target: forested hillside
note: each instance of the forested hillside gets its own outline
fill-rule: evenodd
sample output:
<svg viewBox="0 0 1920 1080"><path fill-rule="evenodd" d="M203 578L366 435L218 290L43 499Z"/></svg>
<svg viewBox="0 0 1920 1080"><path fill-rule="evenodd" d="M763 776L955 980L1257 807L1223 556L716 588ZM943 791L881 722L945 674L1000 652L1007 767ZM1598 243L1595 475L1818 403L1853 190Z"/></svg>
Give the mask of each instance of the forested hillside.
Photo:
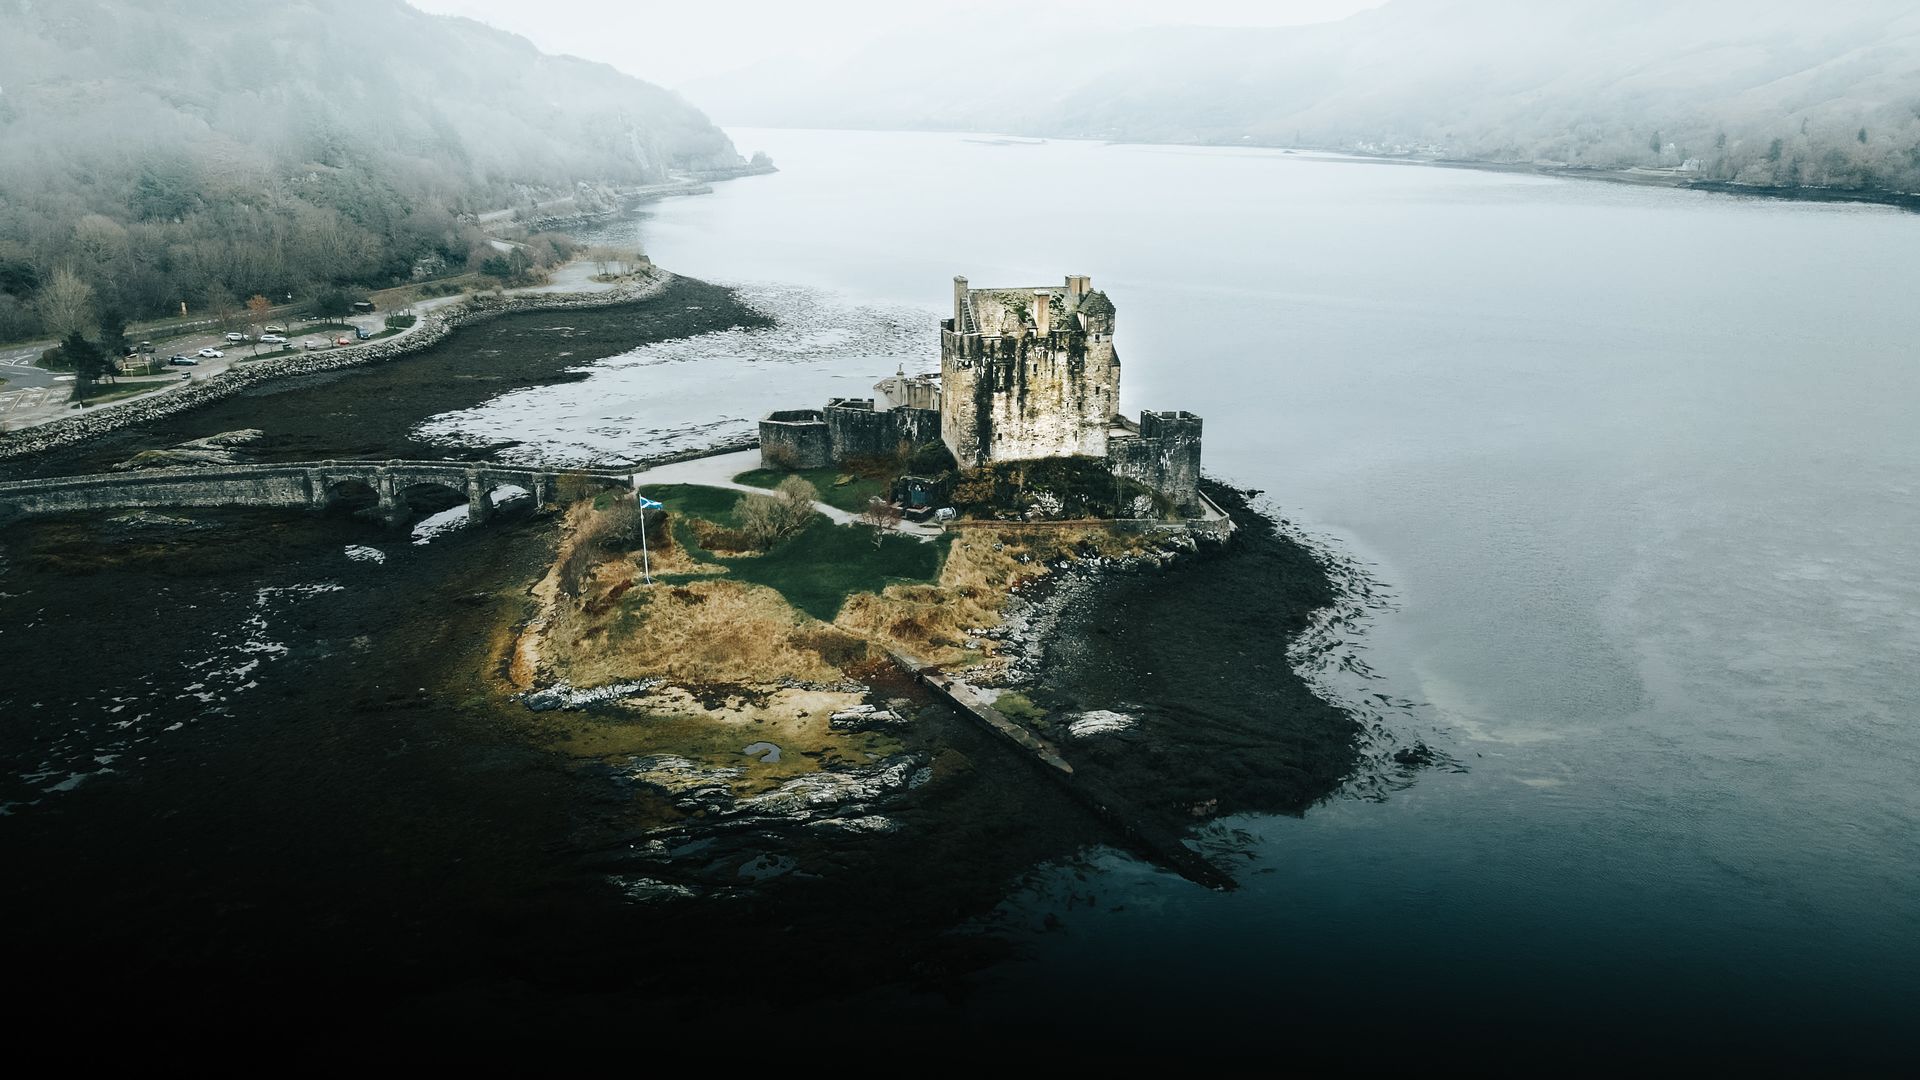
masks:
<svg viewBox="0 0 1920 1080"><path fill-rule="evenodd" d="M0 341L46 331L48 285L84 283L92 310L137 318L259 293L278 298L330 286L389 284L438 267L464 265L484 240L461 215L520 203L538 193L572 193L663 180L670 170L724 169L742 163L728 139L699 111L674 94L597 64L541 54L523 39L468 21L424 14L395 0L0 0Z"/></svg>
<svg viewBox="0 0 1920 1080"><path fill-rule="evenodd" d="M1500 161L1691 168L1701 177L1750 184L1920 191L1920 5L1908 0L1393 0L1383 6L1333 23L1277 28L1110 29L1076 8L1069 24L986 4L933 39L888 40L824 77L796 59L685 87L690 96L726 122L759 125L962 130L1129 141L1333 147Z"/></svg>

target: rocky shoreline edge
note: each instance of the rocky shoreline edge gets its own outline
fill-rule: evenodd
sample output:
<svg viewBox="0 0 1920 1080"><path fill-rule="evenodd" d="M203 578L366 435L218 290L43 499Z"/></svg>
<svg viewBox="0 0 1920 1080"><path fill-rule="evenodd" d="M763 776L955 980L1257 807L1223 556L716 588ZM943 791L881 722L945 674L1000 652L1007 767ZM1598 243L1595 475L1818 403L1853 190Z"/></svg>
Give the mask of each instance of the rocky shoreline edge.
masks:
<svg viewBox="0 0 1920 1080"><path fill-rule="evenodd" d="M225 399L272 380L394 361L437 344L461 327L510 314L542 311L613 307L644 300L661 293L676 276L654 268L637 281L625 282L603 292L477 296L447 311L420 315L423 326L397 337L341 351L264 360L242 369L231 369L214 378L97 411L65 418L20 431L0 435L0 461L16 459L74 445L125 427L141 424Z"/></svg>
<svg viewBox="0 0 1920 1080"><path fill-rule="evenodd" d="M1011 588L997 622L966 631L970 647L991 642L997 663L937 680L959 687L954 721L935 722L925 709L941 702L907 690L916 673L905 666L877 677L818 686L786 680L758 691L763 709L784 691L832 692L831 727L836 731L883 731L906 741L893 752L862 762L844 760L751 794L730 790L754 764L704 761L663 749L590 767L621 792L648 792L688 817L587 842L588 860L633 903L759 893L777 879L818 861L817 845L841 843L854 834L878 837L913 828L918 802L951 798L938 790L921 797L954 734L945 723L972 726L967 699L1000 705L1045 693L1053 667L1077 662L1059 651L1060 637L1078 634L1068 623L1099 605L1107 591L1122 583L1151 590L1181 587L1179 572L1210 560L1233 558L1235 541L1208 533L1170 532L1141 549L1118 557L1090 551L1049 559L1045 573ZM1110 758L1123 743L1157 759L1155 745L1169 733L1124 711L1087 706L1049 716L1042 725L1016 712L1012 723L1074 761L1074 767L1047 769L1046 754L1036 755L1035 779L1051 781L1095 813L1110 841L1208 888L1233 888L1231 862L1211 858L1181 837L1206 828L1217 809L1259 807L1258 797L1224 788L1172 811L1141 799L1137 775L1112 773ZM644 709L647 695L692 691L665 686L661 679L634 679L591 688L543 681L518 696L530 712L599 711L622 699ZM1363 571L1291 533L1284 536L1325 572L1308 591L1315 597L1333 596L1325 612L1351 618L1371 603ZM1349 704L1328 695L1325 706L1355 717L1329 725L1325 737L1342 743L1373 729ZM1209 484L1230 495L1233 516L1278 522L1270 512L1251 506L1248 493ZM1321 645L1302 644L1294 677L1307 682L1317 654L1338 641L1319 634ZM744 755L781 748L764 740L745 748ZM1203 788L1217 782L1201 775L1190 780ZM1249 561L1240 574L1261 572ZM1290 813L1291 804L1267 808Z"/></svg>

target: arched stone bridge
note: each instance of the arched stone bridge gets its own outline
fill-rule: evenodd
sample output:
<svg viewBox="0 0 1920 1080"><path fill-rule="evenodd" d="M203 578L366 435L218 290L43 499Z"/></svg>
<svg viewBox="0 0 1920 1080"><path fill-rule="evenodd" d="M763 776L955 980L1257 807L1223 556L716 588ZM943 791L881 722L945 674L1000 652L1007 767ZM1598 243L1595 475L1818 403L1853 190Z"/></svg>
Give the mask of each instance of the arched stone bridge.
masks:
<svg viewBox="0 0 1920 1080"><path fill-rule="evenodd" d="M438 489L465 496L473 523L482 523L493 513L492 491L507 486L523 488L542 504L554 500L559 477L575 477L610 487L631 485L631 473L594 470L538 470L475 462L390 460L382 462L345 461L172 468L0 482L0 520L60 512L145 508L277 507L322 509L344 500L364 500L370 491L375 498L378 516L390 522L404 521L411 512L407 493Z"/></svg>

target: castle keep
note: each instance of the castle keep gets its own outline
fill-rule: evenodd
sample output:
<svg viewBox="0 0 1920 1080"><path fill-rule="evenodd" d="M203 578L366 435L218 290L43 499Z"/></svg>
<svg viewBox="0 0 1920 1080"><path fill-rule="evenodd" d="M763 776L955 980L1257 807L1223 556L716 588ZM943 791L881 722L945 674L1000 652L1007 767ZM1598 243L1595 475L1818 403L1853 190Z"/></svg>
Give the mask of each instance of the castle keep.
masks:
<svg viewBox="0 0 1920 1080"><path fill-rule="evenodd" d="M1078 456L1103 459L1114 473L1157 491L1184 513L1198 508L1202 419L1190 413L1145 411L1137 424L1119 415L1120 365L1113 343L1115 307L1084 275L1070 275L1058 286L975 289L961 276L953 280L953 316L940 322L941 366L939 377L895 375L876 384L874 399L833 399L822 409L772 412L759 424L764 464L807 469L858 457L884 455L939 439L963 470L1002 462Z"/></svg>

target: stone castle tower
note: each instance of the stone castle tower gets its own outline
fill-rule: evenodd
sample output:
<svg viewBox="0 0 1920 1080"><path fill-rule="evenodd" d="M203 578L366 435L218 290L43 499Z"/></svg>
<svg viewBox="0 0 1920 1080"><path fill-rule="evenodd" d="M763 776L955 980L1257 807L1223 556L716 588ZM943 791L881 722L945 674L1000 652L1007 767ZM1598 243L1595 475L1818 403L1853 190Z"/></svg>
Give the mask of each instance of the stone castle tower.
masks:
<svg viewBox="0 0 1920 1080"><path fill-rule="evenodd" d="M972 289L963 276L954 278L953 318L941 322L940 418L942 440L963 468L994 462L1069 456L1107 457L1110 427L1118 411L1120 367L1113 345L1114 305L1082 275L1068 275L1062 286Z"/></svg>

